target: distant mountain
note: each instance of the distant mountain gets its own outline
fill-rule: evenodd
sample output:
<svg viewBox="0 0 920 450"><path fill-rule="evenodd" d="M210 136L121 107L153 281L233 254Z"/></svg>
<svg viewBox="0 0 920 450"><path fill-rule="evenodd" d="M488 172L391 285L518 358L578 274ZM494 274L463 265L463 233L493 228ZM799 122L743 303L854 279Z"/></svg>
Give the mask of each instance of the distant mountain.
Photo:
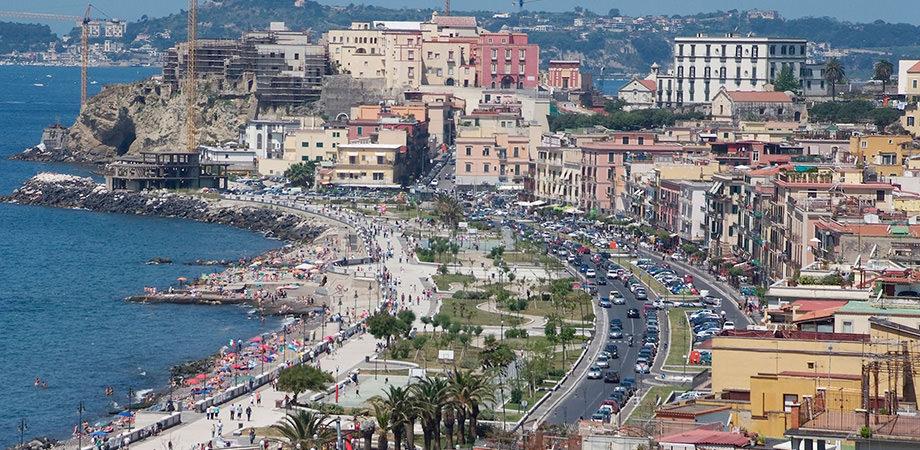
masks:
<svg viewBox="0 0 920 450"><path fill-rule="evenodd" d="M21 23L13 22L0 22L0 54L7 54L15 51L22 52L48 50L49 44L58 42L58 38L47 25Z"/></svg>

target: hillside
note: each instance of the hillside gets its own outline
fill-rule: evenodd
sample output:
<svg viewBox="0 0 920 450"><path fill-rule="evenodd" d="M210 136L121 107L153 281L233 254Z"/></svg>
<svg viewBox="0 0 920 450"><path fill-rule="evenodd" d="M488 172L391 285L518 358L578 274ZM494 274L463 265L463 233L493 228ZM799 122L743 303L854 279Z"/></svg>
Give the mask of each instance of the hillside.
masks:
<svg viewBox="0 0 920 450"><path fill-rule="evenodd" d="M47 50L50 43L55 43L59 40L56 35L52 33L50 27L46 25L11 22L4 22L0 21L0 54L7 54L15 51L20 52L36 51Z"/></svg>

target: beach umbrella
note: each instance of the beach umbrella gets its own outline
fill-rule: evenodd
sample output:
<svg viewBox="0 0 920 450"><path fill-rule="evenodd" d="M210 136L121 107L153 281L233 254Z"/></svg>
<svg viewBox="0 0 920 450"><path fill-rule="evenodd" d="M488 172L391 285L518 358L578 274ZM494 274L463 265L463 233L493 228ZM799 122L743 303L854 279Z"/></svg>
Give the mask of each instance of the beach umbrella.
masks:
<svg viewBox="0 0 920 450"><path fill-rule="evenodd" d="M108 433L104 431L100 430L98 431L96 431L91 434L92 437L104 437L108 435Z"/></svg>
<svg viewBox="0 0 920 450"><path fill-rule="evenodd" d="M262 342L262 338L259 336L254 336L256 337L252 337L249 341L255 343Z"/></svg>
<svg viewBox="0 0 920 450"><path fill-rule="evenodd" d="M208 378L208 375L204 373L197 374L195 378L201 380Z"/></svg>
<svg viewBox="0 0 920 450"><path fill-rule="evenodd" d="M118 416L125 417L133 417L134 414L130 411L126 410L119 413L118 412Z"/></svg>

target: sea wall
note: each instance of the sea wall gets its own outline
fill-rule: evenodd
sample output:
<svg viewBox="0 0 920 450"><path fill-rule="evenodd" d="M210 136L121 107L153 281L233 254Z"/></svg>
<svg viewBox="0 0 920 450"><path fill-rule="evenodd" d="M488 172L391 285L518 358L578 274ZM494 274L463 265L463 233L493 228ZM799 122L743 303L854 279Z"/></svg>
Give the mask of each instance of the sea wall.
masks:
<svg viewBox="0 0 920 450"><path fill-rule="evenodd" d="M289 241L312 240L326 228L295 214L254 206L224 205L221 201L193 195L162 191L135 192L111 191L89 178L50 173L41 173L28 180L8 196L0 197L0 202L74 209L83 209L92 211L190 219L202 222L223 224L259 232L269 236Z"/></svg>

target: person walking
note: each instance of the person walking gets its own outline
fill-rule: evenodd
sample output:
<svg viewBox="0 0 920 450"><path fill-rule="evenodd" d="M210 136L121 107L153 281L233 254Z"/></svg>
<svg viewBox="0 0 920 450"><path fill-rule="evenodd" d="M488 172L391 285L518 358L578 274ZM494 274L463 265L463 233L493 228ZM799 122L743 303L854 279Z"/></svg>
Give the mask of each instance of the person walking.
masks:
<svg viewBox="0 0 920 450"><path fill-rule="evenodd" d="M245 412L246 412L247 421L250 421L251 419L252 409L251 407L247 407Z"/></svg>
<svg viewBox="0 0 920 450"><path fill-rule="evenodd" d="M255 440L256 435L255 434L254 428L250 428L249 433L249 439L250 445L253 445Z"/></svg>

